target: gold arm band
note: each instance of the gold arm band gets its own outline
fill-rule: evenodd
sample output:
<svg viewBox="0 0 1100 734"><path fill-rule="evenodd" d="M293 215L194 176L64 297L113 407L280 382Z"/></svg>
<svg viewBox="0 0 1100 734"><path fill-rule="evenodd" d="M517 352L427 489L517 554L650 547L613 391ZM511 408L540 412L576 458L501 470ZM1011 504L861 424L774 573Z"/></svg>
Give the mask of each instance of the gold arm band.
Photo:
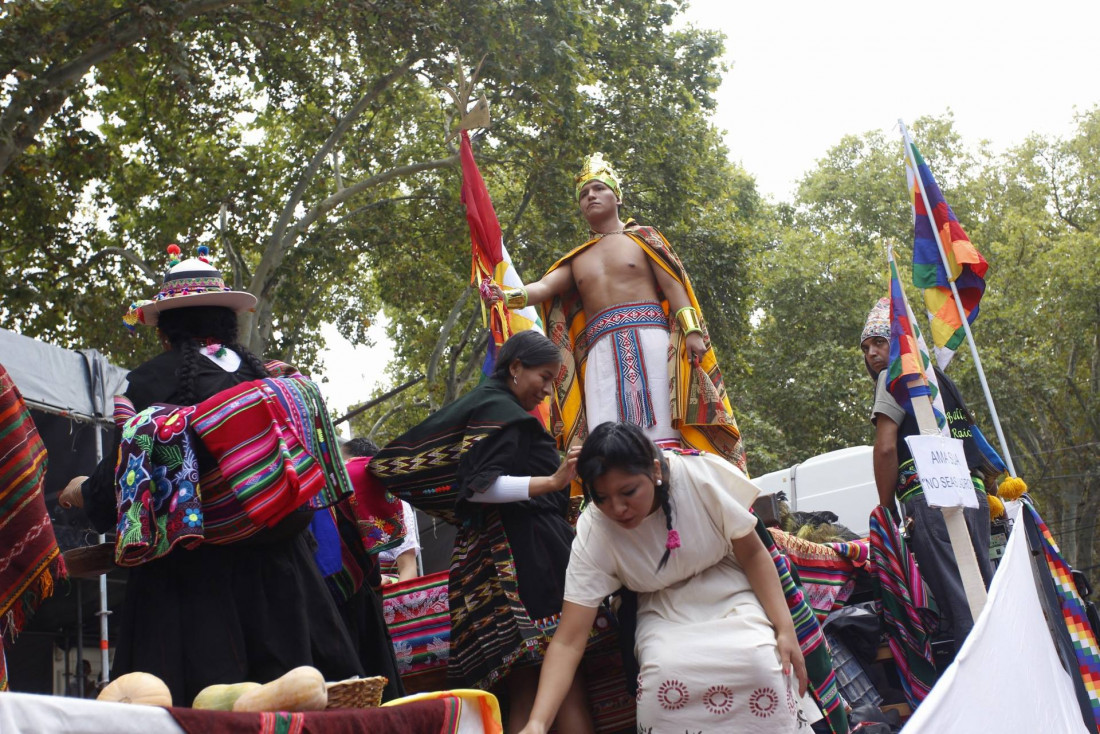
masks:
<svg viewBox="0 0 1100 734"><path fill-rule="evenodd" d="M676 319L680 326L685 336L694 332L702 333L702 329L700 320L696 311L693 306L687 306L680 309L676 312Z"/></svg>
<svg viewBox="0 0 1100 734"><path fill-rule="evenodd" d="M504 294L505 305L512 310L521 309L526 307L528 298L527 290L525 288L505 289Z"/></svg>

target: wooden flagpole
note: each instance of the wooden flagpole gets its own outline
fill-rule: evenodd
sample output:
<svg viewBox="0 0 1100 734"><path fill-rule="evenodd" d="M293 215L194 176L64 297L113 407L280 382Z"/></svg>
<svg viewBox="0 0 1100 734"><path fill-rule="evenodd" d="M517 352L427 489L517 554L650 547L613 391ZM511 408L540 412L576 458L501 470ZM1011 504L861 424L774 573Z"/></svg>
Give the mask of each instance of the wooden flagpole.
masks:
<svg viewBox="0 0 1100 734"><path fill-rule="evenodd" d="M913 155L913 144L904 122L899 118L899 123L904 139L906 155L914 171L916 182L919 188L938 248L945 271L948 275L950 288L969 344L970 349L1003 455L1010 475L1017 478L1017 475L997 411L992 397L961 298L954 280L950 278L951 270L942 239L931 209L919 168Z"/></svg>

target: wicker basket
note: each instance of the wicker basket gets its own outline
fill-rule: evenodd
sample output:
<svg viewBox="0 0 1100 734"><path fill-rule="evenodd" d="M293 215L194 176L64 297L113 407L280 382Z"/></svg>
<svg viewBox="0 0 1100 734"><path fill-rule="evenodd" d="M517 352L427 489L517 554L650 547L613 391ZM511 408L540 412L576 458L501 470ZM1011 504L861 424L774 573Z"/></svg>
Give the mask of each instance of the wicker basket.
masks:
<svg viewBox="0 0 1100 734"><path fill-rule="evenodd" d="M115 569L114 556L115 546L113 542L88 546L77 547L63 552L68 575L75 578L96 578Z"/></svg>
<svg viewBox="0 0 1100 734"><path fill-rule="evenodd" d="M384 676L375 676L366 678L352 678L337 682L331 682L326 684L328 695L327 709L342 708L367 708L378 707L381 703L383 691L389 680Z"/></svg>

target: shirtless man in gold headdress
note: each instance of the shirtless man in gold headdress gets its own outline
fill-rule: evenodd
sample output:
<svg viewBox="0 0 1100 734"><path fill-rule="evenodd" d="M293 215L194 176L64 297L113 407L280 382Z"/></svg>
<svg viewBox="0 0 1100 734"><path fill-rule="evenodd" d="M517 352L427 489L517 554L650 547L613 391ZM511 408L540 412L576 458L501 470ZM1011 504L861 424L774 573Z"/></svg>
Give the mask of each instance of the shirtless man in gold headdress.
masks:
<svg viewBox="0 0 1100 734"><path fill-rule="evenodd" d="M505 290L490 284L491 301L503 300L510 309L539 303L548 336L563 350L563 367L552 402L552 426L562 448L578 443L599 422L625 420L641 426L658 443L715 451L744 468L744 452L704 323L685 270L659 231L620 219L621 188L617 174L598 153L587 158L584 169L576 178L576 193L581 212L589 225L591 238L557 262L542 279L523 288Z"/></svg>

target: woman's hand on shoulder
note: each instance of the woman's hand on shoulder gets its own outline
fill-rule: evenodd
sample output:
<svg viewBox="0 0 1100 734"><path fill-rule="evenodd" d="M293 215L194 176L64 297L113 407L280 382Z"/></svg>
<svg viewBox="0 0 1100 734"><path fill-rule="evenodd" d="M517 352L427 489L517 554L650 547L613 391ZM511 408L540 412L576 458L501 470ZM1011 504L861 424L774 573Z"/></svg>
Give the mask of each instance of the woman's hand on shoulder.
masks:
<svg viewBox="0 0 1100 734"><path fill-rule="evenodd" d="M798 682L799 697L805 694L808 681L808 676L804 658L796 634L793 628L777 632L776 638L777 642L777 650L784 675L790 675L792 668Z"/></svg>
<svg viewBox="0 0 1100 734"><path fill-rule="evenodd" d="M579 446L569 448L553 478L555 485L558 489L563 489L569 486L576 476L576 468L577 462L581 449Z"/></svg>

